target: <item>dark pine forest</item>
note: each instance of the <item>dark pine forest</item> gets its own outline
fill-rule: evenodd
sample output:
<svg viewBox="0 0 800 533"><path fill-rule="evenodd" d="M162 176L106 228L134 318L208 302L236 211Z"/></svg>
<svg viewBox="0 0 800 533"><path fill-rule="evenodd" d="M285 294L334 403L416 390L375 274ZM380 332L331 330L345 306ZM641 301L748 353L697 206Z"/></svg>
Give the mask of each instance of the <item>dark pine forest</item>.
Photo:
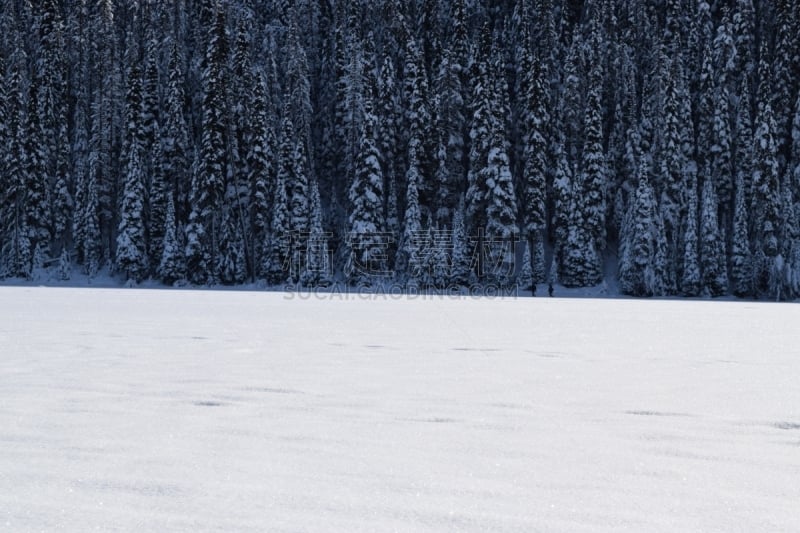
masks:
<svg viewBox="0 0 800 533"><path fill-rule="evenodd" d="M43 270L64 278L79 270L91 277L111 274L121 281L233 285L253 282L318 286L337 281L363 285L387 283L433 288L556 282L568 287L588 287L613 279L623 293L638 296L697 295L792 300L800 294L800 3L789 0L264 0L0 0L0 278L31 278Z"/></svg>

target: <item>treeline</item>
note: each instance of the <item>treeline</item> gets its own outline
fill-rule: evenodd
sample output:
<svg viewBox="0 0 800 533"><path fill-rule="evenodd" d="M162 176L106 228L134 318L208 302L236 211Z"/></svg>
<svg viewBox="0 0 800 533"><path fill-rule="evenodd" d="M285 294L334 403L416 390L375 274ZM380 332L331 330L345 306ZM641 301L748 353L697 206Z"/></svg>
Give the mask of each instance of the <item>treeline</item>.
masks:
<svg viewBox="0 0 800 533"><path fill-rule="evenodd" d="M615 275L623 292L633 295L726 295L791 299L800 295L800 6L791 0L411 0L173 0L0 0L0 277L25 277L56 263L65 277L75 264L92 277L107 269L122 279L219 284L294 282L312 286L340 279L359 284L387 281L429 286L555 282L574 287L594 285Z"/></svg>

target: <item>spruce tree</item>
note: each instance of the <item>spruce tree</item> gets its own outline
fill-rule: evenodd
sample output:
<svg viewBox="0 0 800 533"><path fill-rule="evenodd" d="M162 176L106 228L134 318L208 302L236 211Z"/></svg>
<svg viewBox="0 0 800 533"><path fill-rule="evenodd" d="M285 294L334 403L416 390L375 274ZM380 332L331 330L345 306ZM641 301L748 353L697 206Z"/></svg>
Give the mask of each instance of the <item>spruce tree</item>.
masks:
<svg viewBox="0 0 800 533"><path fill-rule="evenodd" d="M683 252L680 248L681 215L684 209L683 203L687 162L683 140L694 132L686 132L692 126L683 122L681 114L681 104L688 96L683 85L683 71L679 56L673 60L665 86L664 129L659 155L660 163L657 182L660 186L660 211L664 222L668 253L668 269L666 283L668 293L677 291L677 273L678 259Z"/></svg>
<svg viewBox="0 0 800 533"><path fill-rule="evenodd" d="M48 178L47 163L47 155L42 127L39 105L39 92L38 80L34 77L30 85L28 95L28 111L23 121L25 133L22 144L24 151L24 201L26 221L27 237L30 248L27 252L32 259L34 251L38 249L43 251L49 248L52 235L52 216Z"/></svg>
<svg viewBox="0 0 800 533"><path fill-rule="evenodd" d="M529 235L533 235L543 230L546 226L546 181L548 170L548 157L547 126L550 118L547 106L547 98L540 63L537 55L532 62L531 68L526 74L525 86L526 118L526 140L523 157L524 161L522 181L523 193L522 192L523 207L522 211L525 215L524 226L525 232Z"/></svg>
<svg viewBox="0 0 800 533"><path fill-rule="evenodd" d="M287 218L283 237L291 243L292 248L289 252L292 263L293 275L299 275L297 260L303 254L304 242L308 235L310 214L307 166L303 140L299 138L292 121L290 114L291 108L285 104L281 130L282 138L278 155L277 181L284 184L286 198ZM274 205L273 210L278 208Z"/></svg>
<svg viewBox="0 0 800 533"><path fill-rule="evenodd" d="M778 157L775 136L777 128L772 107L768 97L769 89L769 69L766 63L766 47L762 45L762 58L759 68L760 79L757 124L754 135L753 160L753 188L754 194L752 211L755 215L754 228L756 239L755 245L761 247L768 258L774 258L779 252L778 236L780 220L780 189Z"/></svg>
<svg viewBox="0 0 800 533"><path fill-rule="evenodd" d="M456 207L461 190L462 184L466 177L465 155L466 107L462 77L465 67L461 62L457 52L447 49L440 64L435 91L440 104L437 109L441 149L439 151L440 156L439 189L437 196L437 220L440 225L448 224Z"/></svg>
<svg viewBox="0 0 800 533"><path fill-rule="evenodd" d="M301 274L300 282L305 286L311 287L318 286L328 286L331 282L331 263L328 248L328 235L323 228L323 219L320 194L317 182L311 182L310 198L311 206L310 225L306 259L303 265L304 270Z"/></svg>
<svg viewBox="0 0 800 533"><path fill-rule="evenodd" d="M602 67L599 56L593 62L589 78L589 89L585 115L583 137L583 147L579 182L581 186L581 196L584 222L587 230L594 241L598 253L602 253L606 246L606 166L603 145L602 95L603 81ZM593 40L594 46L598 46L598 37Z"/></svg>
<svg viewBox="0 0 800 533"><path fill-rule="evenodd" d="M728 289L727 280L727 273L724 243L718 222L717 210L718 202L713 181L707 180L703 184L700 218L700 256L703 286L710 295L716 297L726 294Z"/></svg>
<svg viewBox="0 0 800 533"><path fill-rule="evenodd" d="M130 152L127 157L126 172L122 195L115 261L117 269L125 275L126 279L141 282L148 274L148 264L144 218L144 171L140 153L141 149L139 140L135 138L130 146Z"/></svg>
<svg viewBox="0 0 800 533"><path fill-rule="evenodd" d="M723 228L727 227L732 207L734 178L733 174L731 129L728 86L723 84L720 88L715 100L713 124L713 133L714 143L711 148L712 160L711 174L715 187L718 192L720 219Z"/></svg>
<svg viewBox="0 0 800 533"><path fill-rule="evenodd" d="M405 120L408 133L409 145L413 143L417 145L416 150L417 163L419 167L419 179L418 188L421 204L428 206L432 205L432 199L435 192L433 183L432 160L433 149L430 133L432 121L432 112L428 104L429 93L427 76L421 50L413 38L409 40L406 52L406 60L404 68L404 90L406 115ZM409 160L408 166L412 165Z"/></svg>
<svg viewBox="0 0 800 533"><path fill-rule="evenodd" d="M152 156L159 138L161 105L160 99L159 66L160 46L157 26L157 3L145 7L145 11L142 15L144 19L143 23L145 27L143 52L142 93L141 113L143 144L145 155L144 159L146 171L152 172L152 164L158 160ZM167 209L165 204L162 209Z"/></svg>
<svg viewBox="0 0 800 533"><path fill-rule="evenodd" d="M788 155L790 148L792 114L797 88L797 73L800 68L800 45L797 41L797 28L800 23L800 11L793 0L776 0L774 4L776 9L775 18L775 41L773 57L771 84L771 106L774 112L775 128L773 134L775 139L779 168L781 171L787 162Z"/></svg>
<svg viewBox="0 0 800 533"><path fill-rule="evenodd" d="M2 156L2 175L0 179L3 186L0 192L0 223L2 227L0 250L0 278L16 276L23 271L23 243L27 241L24 212L25 180L25 150L23 142L25 135L25 114L23 84L24 51L17 49L11 58L9 68L7 97L0 100L0 107L6 114L0 126L5 132L4 152ZM0 87L4 86L4 80L0 76Z"/></svg>
<svg viewBox="0 0 800 533"><path fill-rule="evenodd" d="M97 275L101 266L102 254L100 219L100 186L98 178L100 164L99 155L92 151L89 155L89 164L86 194L86 201L82 215L82 222L84 241L82 246L85 256L85 270L90 279Z"/></svg>
<svg viewBox="0 0 800 533"><path fill-rule="evenodd" d="M470 106L471 118L469 136L470 141L469 164L465 197L467 230L468 234L475 235L481 230L485 229L486 219L485 215L487 190L483 172L488 163L489 152L494 119L493 115L496 111L493 107L493 84L488 62L489 48L491 42L488 28L483 29L480 55L473 68L473 88Z"/></svg>
<svg viewBox="0 0 800 533"><path fill-rule="evenodd" d="M744 88L749 85L755 72L756 62L756 51L755 47L756 37L755 8L754 10L753 0L736 0L736 3L733 15L733 34L735 35L736 59L736 72L739 72Z"/></svg>
<svg viewBox="0 0 800 533"><path fill-rule="evenodd" d="M623 293L635 296L650 296L659 295L663 280L657 278L655 270L655 264L657 241L658 236L655 230L656 226L657 208L654 190L650 183L646 167L643 163L638 175L638 185L634 199L630 206L631 211L627 222L631 225L625 232L627 240L625 251L620 264L620 286Z"/></svg>
<svg viewBox="0 0 800 533"><path fill-rule="evenodd" d="M751 114L751 95L746 83L744 84L739 98L738 108L736 112L735 137L735 148L734 152L736 181L741 181L746 206L752 205L753 163L753 151L754 147L753 136L753 124Z"/></svg>
<svg viewBox="0 0 800 533"><path fill-rule="evenodd" d="M452 237L450 283L453 286L463 286L468 284L470 278L471 264L471 258L468 238L464 219L465 215L465 209L463 196L462 196L453 215L452 228L453 228Z"/></svg>
<svg viewBox="0 0 800 533"><path fill-rule="evenodd" d="M400 220L398 211L397 190L397 179L402 173L403 166L400 155L400 136L398 130L400 121L395 68L391 57L386 57L381 67L378 83L378 97L379 107L375 110L378 117L378 146L381 157L381 167L384 178L385 206L386 230L399 238Z"/></svg>
<svg viewBox="0 0 800 533"><path fill-rule="evenodd" d="M800 202L800 91L795 104L794 116L792 126L792 143L791 158L789 168L789 181L793 184L795 197L796 201Z"/></svg>
<svg viewBox="0 0 800 533"><path fill-rule="evenodd" d="M5 59L0 55L0 145L4 150L8 150L10 146L10 133L8 125L9 121L7 100L8 100L5 76ZM0 157L0 192L0 224L0 252L3 248L9 227L6 226L6 192L9 188L7 172L7 155ZM4 269L3 265L0 262L0 278L2 278Z"/></svg>
<svg viewBox="0 0 800 533"><path fill-rule="evenodd" d="M554 261L556 268L560 270L569 231L571 212L573 205L573 178L572 169L567 160L566 153L563 148L563 144L559 142L554 145L555 150L554 157L556 167L553 182L553 219L551 223L553 230L555 241Z"/></svg>
<svg viewBox="0 0 800 533"><path fill-rule="evenodd" d="M519 232L517 224L517 201L508 157L505 150L505 140L501 132L495 132L488 158L488 164L484 171L487 190L486 235L489 246L489 265L485 272L489 279L503 285L509 282L514 272L514 244Z"/></svg>
<svg viewBox="0 0 800 533"><path fill-rule="evenodd" d="M525 242L525 246L521 265L517 273L517 286L518 290L531 290L536 284L533 273L531 248L529 243Z"/></svg>
<svg viewBox="0 0 800 533"><path fill-rule="evenodd" d="M252 203L251 208L253 233L251 246L255 268L255 276L260 277L264 274L261 270L265 259L265 246L270 227L272 200L276 168L276 159L275 155L276 141L270 121L266 80L262 78L257 81L254 98L253 121L253 137L248 144L247 163L250 174L249 180L252 188Z"/></svg>
<svg viewBox="0 0 800 533"><path fill-rule="evenodd" d="M272 202L272 217L270 225L270 230L265 247L264 262L261 269L269 283L275 285L287 281L288 273L290 239L289 226L289 200L286 179L286 172L280 169L276 174ZM283 141L281 151L281 160L285 157L285 153L288 149Z"/></svg>
<svg viewBox="0 0 800 533"><path fill-rule="evenodd" d="M580 208L573 202L566 233L564 245L562 251L561 267L559 271L559 279L562 284L568 287L585 287L597 285L602 279L602 273L600 269L600 259L596 247L596 243L591 234L587 229L583 214Z"/></svg>
<svg viewBox="0 0 800 533"><path fill-rule="evenodd" d="M149 198L149 235L150 255L155 266L159 265L163 256L163 242L168 231L167 214L168 204L172 200L176 221L185 211L187 190L188 164L188 134L184 111L185 96L183 86L183 77L177 43L173 42L171 49L168 70L168 80L164 102L166 111L163 124L157 132L157 138L151 165L152 173ZM150 113L145 109L144 118L145 136L149 135L146 130L154 124L148 125ZM152 96L153 89L149 88L147 92ZM150 106L153 102L146 102L145 106Z"/></svg>
<svg viewBox="0 0 800 533"><path fill-rule="evenodd" d="M226 285L242 284L247 276L247 263L245 251L244 237L239 218L232 207L231 202L227 202L222 211L219 248L216 268L221 282Z"/></svg>
<svg viewBox="0 0 800 533"><path fill-rule="evenodd" d="M419 195L420 171L420 165L418 156L419 144L413 141L409 146L408 165L406 176L406 207L403 224L403 232L398 250L396 265L397 274L406 278L410 284L414 285L418 283L424 274L425 265L420 244L422 233L422 228Z"/></svg>
<svg viewBox="0 0 800 533"><path fill-rule="evenodd" d="M731 286L733 294L739 297L746 297L752 295L752 284L753 278L751 253L748 232L748 216L746 204L746 197L743 178L740 176L737 180L735 194L735 202L731 264Z"/></svg>
<svg viewBox="0 0 800 533"><path fill-rule="evenodd" d="M698 201L696 181L692 179L687 182L686 197L686 210L684 227L682 276L680 282L680 289L682 294L689 297L698 296L702 290L699 258L698 211Z"/></svg>
<svg viewBox="0 0 800 533"><path fill-rule="evenodd" d="M167 206L165 222L165 232L163 240L162 255L158 266L157 273L160 280L166 284L170 285L185 278L185 267L182 250L178 236L178 232L175 207L173 198L170 196L167 202Z"/></svg>
<svg viewBox="0 0 800 533"><path fill-rule="evenodd" d="M192 189L192 211L187 229L187 268L190 279L196 283L214 282L217 276L213 268L217 261L221 215L228 165L226 138L227 127L225 99L226 76L225 71L228 50L227 46L225 12L218 5L215 10L213 23L210 27L202 77L203 87L201 138L197 167Z"/></svg>
<svg viewBox="0 0 800 533"><path fill-rule="evenodd" d="M37 23L41 45L35 73L39 90L37 111L40 116L42 168L46 176L45 180L48 188L52 187L48 197L53 204L47 208L51 211L51 236L56 246L55 253L66 244L66 233L72 208L72 200L69 188L69 146L66 115L68 104L66 91L67 83L67 74L65 29L59 6L54 0L46 0L34 5L38 13Z"/></svg>
<svg viewBox="0 0 800 533"><path fill-rule="evenodd" d="M349 281L353 283L364 283L376 274L381 275L387 271L386 258L387 247L383 212L384 204L384 181L376 139L377 117L373 114L371 98L367 97L366 101L364 122L355 176L349 190L350 213L348 218L349 228Z"/></svg>

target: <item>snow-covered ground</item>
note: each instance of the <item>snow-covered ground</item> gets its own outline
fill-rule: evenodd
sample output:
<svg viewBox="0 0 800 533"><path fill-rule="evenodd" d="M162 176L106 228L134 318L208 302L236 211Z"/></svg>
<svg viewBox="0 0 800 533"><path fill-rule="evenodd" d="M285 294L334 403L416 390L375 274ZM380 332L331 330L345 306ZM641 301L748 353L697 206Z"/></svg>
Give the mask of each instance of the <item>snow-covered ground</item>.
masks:
<svg viewBox="0 0 800 533"><path fill-rule="evenodd" d="M0 288L0 531L122 531L427 532L800 531L800 306L756 303L563 299L401 299L334 296L306 299L273 292Z"/></svg>

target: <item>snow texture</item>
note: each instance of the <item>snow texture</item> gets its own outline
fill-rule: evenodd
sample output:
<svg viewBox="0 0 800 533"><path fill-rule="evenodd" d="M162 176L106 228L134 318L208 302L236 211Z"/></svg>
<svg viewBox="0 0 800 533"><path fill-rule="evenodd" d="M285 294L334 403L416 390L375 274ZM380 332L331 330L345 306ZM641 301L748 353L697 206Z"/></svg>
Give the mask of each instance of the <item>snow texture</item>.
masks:
<svg viewBox="0 0 800 533"><path fill-rule="evenodd" d="M303 299L297 294L232 291L2 288L0 297L0 531L144 531L407 532L798 531L800 491L800 343L798 307L776 304L540 298L498 299L373 298L343 294Z"/></svg>

